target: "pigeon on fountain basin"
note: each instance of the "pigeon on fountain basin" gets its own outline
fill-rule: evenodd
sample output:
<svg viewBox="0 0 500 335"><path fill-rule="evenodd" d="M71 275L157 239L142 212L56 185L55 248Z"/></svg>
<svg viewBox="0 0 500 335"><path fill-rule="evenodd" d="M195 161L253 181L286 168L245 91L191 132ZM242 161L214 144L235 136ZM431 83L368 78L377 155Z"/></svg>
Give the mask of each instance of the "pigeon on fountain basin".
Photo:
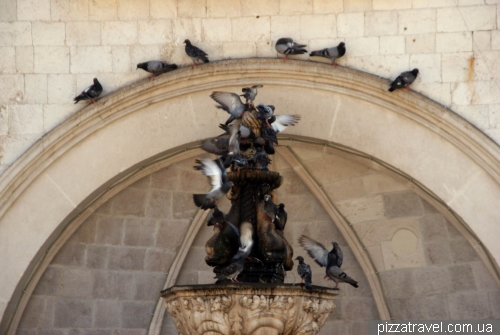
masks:
<svg viewBox="0 0 500 335"><path fill-rule="evenodd" d="M230 116L225 123L225 125L230 124L234 119L240 119L243 114L247 111L251 111L251 106L247 103L243 103L240 98L238 94L227 92L219 92L215 91L209 96L219 104L217 108L225 110Z"/></svg>
<svg viewBox="0 0 500 335"><path fill-rule="evenodd" d="M102 85L99 82L97 78L93 78L93 85L90 86L84 90L81 94L74 98L75 104L82 100L90 100L92 104L96 102L96 100L95 99L102 93L103 89Z"/></svg>
<svg viewBox="0 0 500 335"><path fill-rule="evenodd" d="M142 62L144 63L138 63L136 69L143 69L143 70L152 74L151 78L164 73L172 71L178 68L176 64L169 64L165 62L156 60L152 60L154 61Z"/></svg>
<svg viewBox="0 0 500 335"><path fill-rule="evenodd" d="M420 71L416 68L411 71L404 72L399 75L390 85L389 90L387 91L392 92L397 89L405 88L409 89L409 85L410 85L414 82L417 77Z"/></svg>
<svg viewBox="0 0 500 335"><path fill-rule="evenodd" d="M306 289L311 290L312 288L312 272L310 266L304 262L304 258L301 256L299 256L295 259L299 261L299 264L297 268L297 271L302 280L302 281L305 285Z"/></svg>
<svg viewBox="0 0 500 335"><path fill-rule="evenodd" d="M327 58L331 60L332 60L332 65L337 66L335 62L336 59L341 57L345 55L346 51L345 43L344 42L340 42L338 46L314 51L310 53L310 56L313 56Z"/></svg>
<svg viewBox="0 0 500 335"><path fill-rule="evenodd" d="M278 53L286 55L285 56L284 61L286 61L287 57L290 55L298 55L302 54L307 53L307 50L303 48L307 46L295 43L292 38L280 38L276 43L275 48Z"/></svg>
<svg viewBox="0 0 500 335"><path fill-rule="evenodd" d="M255 107L252 101L254 101L256 97L258 92L257 89L263 87L263 85L252 85L254 86L242 88L242 92L245 93L239 96L243 96L246 100L246 103L249 103L254 109Z"/></svg>

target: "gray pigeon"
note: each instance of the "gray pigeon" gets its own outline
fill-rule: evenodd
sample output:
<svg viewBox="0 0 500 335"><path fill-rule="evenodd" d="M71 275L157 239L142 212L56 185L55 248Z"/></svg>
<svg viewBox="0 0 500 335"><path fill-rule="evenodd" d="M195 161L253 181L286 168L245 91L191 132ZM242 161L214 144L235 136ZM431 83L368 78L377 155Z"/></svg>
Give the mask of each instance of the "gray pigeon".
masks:
<svg viewBox="0 0 500 335"><path fill-rule="evenodd" d="M286 55L285 56L284 60L285 62L288 56L289 55L294 55L307 53L307 50L303 49L307 45L296 44L293 40L292 38L280 38L276 43L275 48L278 53Z"/></svg>
<svg viewBox="0 0 500 335"><path fill-rule="evenodd" d="M142 69L152 74L151 78L164 73L172 71L178 68L176 64L167 64L166 62L154 60L155 61L150 61L137 64L137 68L135 69Z"/></svg>
<svg viewBox="0 0 500 335"><path fill-rule="evenodd" d="M404 72L399 75L390 85L389 90L387 91L392 92L397 89L404 88L410 89L407 87L412 84L415 80L419 74L419 70L416 68L411 71Z"/></svg>
<svg viewBox="0 0 500 335"><path fill-rule="evenodd" d="M191 58L193 63L191 67L193 68L196 64L197 61L203 61L204 63L208 63L209 61L207 57L208 56L204 51L193 45L191 43L187 38L184 42L186 44L185 47L185 51L187 55Z"/></svg>
<svg viewBox="0 0 500 335"><path fill-rule="evenodd" d="M257 136L251 129L243 125L240 125L239 130L240 137L241 139L245 139L249 138L251 139L255 139ZM220 124L219 127L220 128L227 132L223 134L218 137L223 136L229 134L229 126L222 124Z"/></svg>
<svg viewBox="0 0 500 335"><path fill-rule="evenodd" d="M326 273L325 277L333 280L336 284L335 288L337 288L339 283L345 282L357 288L359 284L339 268L342 265L343 257L339 247L335 242L332 243L334 247L330 252L320 243L304 235L303 235L298 239L301 245L315 261L318 264L322 267L326 267ZM340 251L340 257L338 256Z"/></svg>
<svg viewBox="0 0 500 335"><path fill-rule="evenodd" d="M346 49L345 44L344 42L340 42L338 46L315 51L311 52L310 55L311 56L323 57L332 60L332 65L336 66L335 60L345 55Z"/></svg>
<svg viewBox="0 0 500 335"><path fill-rule="evenodd" d="M196 160L196 162L201 165L194 167L198 170L202 170L203 174L208 177L210 183L212 188L207 194L194 194L193 199L196 206L204 210L211 208L215 208L217 201L221 198L234 186L233 182L227 180L227 173L220 159L214 161L210 159L206 158L204 160Z"/></svg>
<svg viewBox="0 0 500 335"><path fill-rule="evenodd" d="M229 138L219 137L203 141L201 145L201 148L210 153L212 153L216 155L220 155L225 156L229 153Z"/></svg>
<svg viewBox="0 0 500 335"><path fill-rule="evenodd" d="M299 261L299 266L298 264L297 271L298 273L305 285L306 289L311 290L312 288L312 272L310 266L304 262L304 258L301 256L299 256L295 259Z"/></svg>
<svg viewBox="0 0 500 335"><path fill-rule="evenodd" d="M98 78L94 78L93 81L93 85L90 86L84 90L81 94L74 98L75 104L82 100L90 100L92 104L96 102L95 98L96 99L102 92L103 88L97 79Z"/></svg>
<svg viewBox="0 0 500 335"><path fill-rule="evenodd" d="M213 270L218 280L229 279L233 282L238 282L237 278L239 274L243 271L245 263L252 249L254 241L253 240L253 228L252 224L248 222L243 222L240 227L240 247L237 253L233 257L230 264L226 266L220 267L215 267Z"/></svg>
<svg viewBox="0 0 500 335"><path fill-rule="evenodd" d="M276 217L276 207L277 207L271 199L271 196L267 194L265 194L264 197L264 202L263 209L265 213L269 218L271 221L273 223Z"/></svg>
<svg viewBox="0 0 500 335"><path fill-rule="evenodd" d="M293 126L299 122L302 116L298 115L273 115L269 120L268 118L268 123L269 123L276 133L281 132L282 132L289 126Z"/></svg>
<svg viewBox="0 0 500 335"><path fill-rule="evenodd" d="M285 205L281 203L276 206L275 211L275 222L274 220L275 225L278 230L284 231L287 221L287 213L284 209Z"/></svg>
<svg viewBox="0 0 500 335"><path fill-rule="evenodd" d="M254 108L253 102L255 99L258 93L257 88L261 88L264 86L262 85L252 85L254 86L242 88L242 92L245 94L239 95L245 97L246 101L246 103L248 103Z"/></svg>
<svg viewBox="0 0 500 335"><path fill-rule="evenodd" d="M238 119L247 111L251 110L250 106L246 103L242 103L242 102L238 94L227 92L214 92L209 96L215 101L220 104L217 108L222 109L229 113L231 115L225 123L225 125L230 124L233 120Z"/></svg>
<svg viewBox="0 0 500 335"><path fill-rule="evenodd" d="M268 119L272 117L274 115L275 107L272 105L265 105L261 103L257 106L258 116L257 114L257 119L263 120L267 123L268 123Z"/></svg>

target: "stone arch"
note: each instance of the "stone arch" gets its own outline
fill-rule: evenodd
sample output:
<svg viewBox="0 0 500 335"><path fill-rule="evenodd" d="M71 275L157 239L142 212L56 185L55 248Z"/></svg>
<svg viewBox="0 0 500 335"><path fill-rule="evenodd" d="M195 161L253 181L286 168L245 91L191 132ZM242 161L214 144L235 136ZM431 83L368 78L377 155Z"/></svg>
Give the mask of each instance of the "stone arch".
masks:
<svg viewBox="0 0 500 335"><path fill-rule="evenodd" d="M4 266L0 304L4 307L10 302L1 326L6 325L36 268L48 248L70 221L94 210L93 201L120 179L154 161L157 157L175 153L177 147L217 134L214 125L225 116L204 109L210 102L206 98L210 90L236 89L240 86L258 82L270 88L261 92L259 97L273 102L280 110L303 115L302 123L288 132L293 135L310 136L363 152L368 156L379 159L400 170L426 187L459 216L492 256L496 268L500 255L500 248L494 239L500 229L494 219L496 215L495 201L500 193L499 176L500 152L497 146L482 133L450 111L418 94L408 92L386 93L386 81L350 69L335 69L326 65L293 61L285 63L271 59L253 59L241 61L226 61L207 65L194 70L184 69L152 81L142 82L104 98L96 106L89 106L47 135L23 155L0 179L0 244L5 250L0 257Z"/></svg>

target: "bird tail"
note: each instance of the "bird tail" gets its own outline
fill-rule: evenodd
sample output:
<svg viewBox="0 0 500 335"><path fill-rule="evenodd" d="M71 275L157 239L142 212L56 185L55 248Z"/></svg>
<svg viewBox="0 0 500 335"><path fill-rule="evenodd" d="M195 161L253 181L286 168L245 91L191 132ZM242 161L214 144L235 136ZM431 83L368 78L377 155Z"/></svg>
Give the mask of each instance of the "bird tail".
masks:
<svg viewBox="0 0 500 335"><path fill-rule="evenodd" d="M393 92L395 89L396 88L391 85L388 90L389 92Z"/></svg>
<svg viewBox="0 0 500 335"><path fill-rule="evenodd" d="M193 194L193 200L196 206L199 207L204 210L211 208L215 208L215 204L211 206L209 205L211 204L206 201L206 194Z"/></svg>
<svg viewBox="0 0 500 335"><path fill-rule="evenodd" d="M200 56L199 58L205 63L209 63L209 59L205 56Z"/></svg>
<svg viewBox="0 0 500 335"><path fill-rule="evenodd" d="M311 290L312 288L312 281L310 276L309 276L304 279L304 282L306 289Z"/></svg>
<svg viewBox="0 0 500 335"><path fill-rule="evenodd" d="M310 56L322 56L321 51L314 51L310 53Z"/></svg>
<svg viewBox="0 0 500 335"><path fill-rule="evenodd" d="M358 282L357 282L351 278L344 272L342 272L339 276L343 281L351 285L356 288L358 288Z"/></svg>
<svg viewBox="0 0 500 335"><path fill-rule="evenodd" d="M78 95L78 96L74 98L75 104L82 100L88 99L87 98L87 96L83 94L82 94Z"/></svg>

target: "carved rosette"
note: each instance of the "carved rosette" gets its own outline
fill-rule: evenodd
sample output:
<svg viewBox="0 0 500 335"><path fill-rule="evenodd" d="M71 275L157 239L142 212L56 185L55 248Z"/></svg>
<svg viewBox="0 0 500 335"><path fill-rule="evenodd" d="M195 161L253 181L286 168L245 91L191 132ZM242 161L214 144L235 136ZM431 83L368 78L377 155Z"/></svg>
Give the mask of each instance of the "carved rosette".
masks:
<svg viewBox="0 0 500 335"><path fill-rule="evenodd" d="M334 299L338 294L337 290L314 286L312 291L306 290L300 285L283 284L279 285L262 284L223 285L174 286L162 292L162 296L166 302L166 309L171 314L179 333L183 335L220 334L246 335L291 334L303 335L316 334L324 324L328 316L335 308Z"/></svg>

